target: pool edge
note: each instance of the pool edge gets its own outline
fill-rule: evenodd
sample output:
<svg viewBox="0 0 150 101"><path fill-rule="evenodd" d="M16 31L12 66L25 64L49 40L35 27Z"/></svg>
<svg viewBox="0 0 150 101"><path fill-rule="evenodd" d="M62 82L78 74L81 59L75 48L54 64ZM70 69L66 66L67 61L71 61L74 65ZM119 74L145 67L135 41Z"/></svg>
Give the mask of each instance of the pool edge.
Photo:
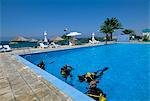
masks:
<svg viewBox="0 0 150 101"><path fill-rule="evenodd" d="M22 63L27 66L31 69L33 69L35 73L36 73L40 76L42 77L55 87L59 90L64 93L74 101L95 101L95 100L89 97L78 90L69 85L61 80L57 78L51 74L39 68L35 65L30 62L19 55L15 55L18 60Z"/></svg>

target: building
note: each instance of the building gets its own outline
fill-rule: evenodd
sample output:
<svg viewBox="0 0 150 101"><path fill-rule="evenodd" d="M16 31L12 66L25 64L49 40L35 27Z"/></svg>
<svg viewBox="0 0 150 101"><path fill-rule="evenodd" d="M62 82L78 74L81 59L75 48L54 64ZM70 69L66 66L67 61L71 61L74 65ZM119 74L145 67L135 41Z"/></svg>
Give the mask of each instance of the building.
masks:
<svg viewBox="0 0 150 101"><path fill-rule="evenodd" d="M150 41L150 29L145 29L142 31L142 35L145 36L146 34L147 38L148 36Z"/></svg>

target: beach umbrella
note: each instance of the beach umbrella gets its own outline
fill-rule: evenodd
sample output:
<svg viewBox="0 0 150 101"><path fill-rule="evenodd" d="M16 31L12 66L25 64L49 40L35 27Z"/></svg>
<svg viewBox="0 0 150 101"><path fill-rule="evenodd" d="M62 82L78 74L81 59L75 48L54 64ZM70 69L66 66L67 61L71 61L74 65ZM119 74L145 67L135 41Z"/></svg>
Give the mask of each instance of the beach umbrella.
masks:
<svg viewBox="0 0 150 101"><path fill-rule="evenodd" d="M41 43L44 41L42 40L37 41L40 43Z"/></svg>
<svg viewBox="0 0 150 101"><path fill-rule="evenodd" d="M31 38L30 37L29 42L38 42L38 40Z"/></svg>
<svg viewBox="0 0 150 101"><path fill-rule="evenodd" d="M93 31L92 36L92 41L96 40L95 39L95 35Z"/></svg>
<svg viewBox="0 0 150 101"><path fill-rule="evenodd" d="M81 35L81 33L75 32L71 32L65 36L77 36Z"/></svg>
<svg viewBox="0 0 150 101"><path fill-rule="evenodd" d="M48 42L47 36L47 32L45 30L44 35L44 42L48 43L46 42Z"/></svg>
<svg viewBox="0 0 150 101"><path fill-rule="evenodd" d="M71 40L68 42L69 43L69 45L75 44L75 41L74 38L75 36L78 36L82 34L77 32L70 32L69 34L65 35L69 37L73 37L72 40ZM71 42L71 41L73 41Z"/></svg>
<svg viewBox="0 0 150 101"><path fill-rule="evenodd" d="M17 37L14 39L10 41L14 42L26 42L30 40L21 36L18 37Z"/></svg>
<svg viewBox="0 0 150 101"><path fill-rule="evenodd" d="M51 41L56 42L65 40L62 38L57 36L57 37L52 38Z"/></svg>

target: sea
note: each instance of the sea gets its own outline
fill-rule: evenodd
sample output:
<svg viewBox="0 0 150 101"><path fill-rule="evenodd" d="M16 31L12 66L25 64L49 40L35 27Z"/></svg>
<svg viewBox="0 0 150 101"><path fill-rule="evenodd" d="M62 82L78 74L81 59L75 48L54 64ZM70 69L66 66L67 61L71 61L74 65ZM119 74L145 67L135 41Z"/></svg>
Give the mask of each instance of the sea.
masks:
<svg viewBox="0 0 150 101"><path fill-rule="evenodd" d="M4 41L0 41L0 45L8 45L12 48L18 48L31 47L35 48L39 46L39 42L18 42ZM86 43L88 43L88 40L91 38L78 38L77 43L79 45ZM63 45L68 45L68 41L67 40L63 40L65 41L56 42L56 44ZM100 38L99 40L101 40Z"/></svg>
<svg viewBox="0 0 150 101"><path fill-rule="evenodd" d="M9 41L0 41L0 45L8 45L12 48L17 48L30 47L34 47L34 48L38 46L39 46L38 42L13 42L13 43Z"/></svg>

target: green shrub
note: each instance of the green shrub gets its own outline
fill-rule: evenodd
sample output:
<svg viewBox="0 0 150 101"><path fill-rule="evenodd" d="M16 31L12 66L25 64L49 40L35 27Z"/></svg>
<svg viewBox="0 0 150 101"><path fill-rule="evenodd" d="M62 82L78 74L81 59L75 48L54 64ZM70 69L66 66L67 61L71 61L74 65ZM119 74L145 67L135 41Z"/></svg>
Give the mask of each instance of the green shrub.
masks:
<svg viewBox="0 0 150 101"><path fill-rule="evenodd" d="M143 42L144 41L148 41L149 40L149 36L145 35L142 37Z"/></svg>

